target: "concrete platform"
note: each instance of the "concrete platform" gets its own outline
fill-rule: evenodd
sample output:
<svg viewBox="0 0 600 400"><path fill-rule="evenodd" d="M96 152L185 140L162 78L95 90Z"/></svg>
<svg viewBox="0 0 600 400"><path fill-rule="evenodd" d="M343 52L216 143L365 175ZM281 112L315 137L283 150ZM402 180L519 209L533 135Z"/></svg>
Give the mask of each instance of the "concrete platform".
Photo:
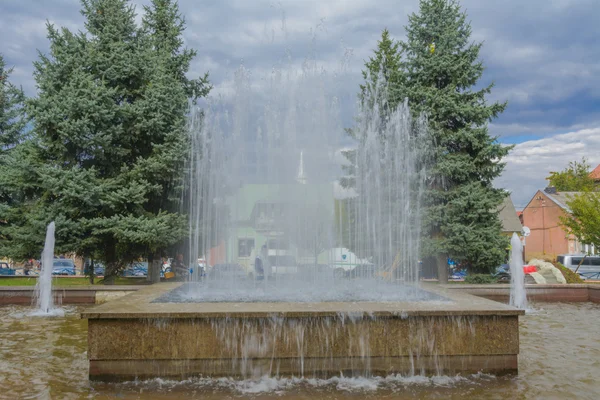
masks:
<svg viewBox="0 0 600 400"><path fill-rule="evenodd" d="M138 285L118 285L108 286L87 286L57 287L52 290L55 305L73 305L96 304L101 304L134 292L146 286ZM28 306L33 304L35 293L35 286L0 286L0 306L5 305L21 305Z"/></svg>
<svg viewBox="0 0 600 400"><path fill-rule="evenodd" d="M526 286L526 293L529 301L548 302L589 302L600 303L600 284L532 284ZM497 301L508 302L510 295L510 284L488 284L482 285L460 284L450 284L442 286L448 290L462 292Z"/></svg>
<svg viewBox="0 0 600 400"><path fill-rule="evenodd" d="M248 377L289 375L311 377L328 377L336 375L387 375L392 373L437 374L471 373L481 371L498 374L517 372L519 347L518 318L524 312L506 305L452 290L423 285L427 290L444 297L447 301L425 302L226 303L150 303L181 283L164 283L145 288L121 298L85 311L81 316L88 319L88 355L90 363L89 375L92 380L127 380L137 378L166 377L183 379L192 375Z"/></svg>

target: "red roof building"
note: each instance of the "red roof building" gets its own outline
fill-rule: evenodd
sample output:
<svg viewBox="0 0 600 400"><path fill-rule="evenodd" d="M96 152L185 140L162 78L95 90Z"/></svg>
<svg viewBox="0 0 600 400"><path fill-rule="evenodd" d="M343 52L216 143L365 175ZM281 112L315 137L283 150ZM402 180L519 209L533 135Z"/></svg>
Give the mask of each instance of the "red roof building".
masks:
<svg viewBox="0 0 600 400"><path fill-rule="evenodd" d="M600 182L600 163L589 175L595 182Z"/></svg>

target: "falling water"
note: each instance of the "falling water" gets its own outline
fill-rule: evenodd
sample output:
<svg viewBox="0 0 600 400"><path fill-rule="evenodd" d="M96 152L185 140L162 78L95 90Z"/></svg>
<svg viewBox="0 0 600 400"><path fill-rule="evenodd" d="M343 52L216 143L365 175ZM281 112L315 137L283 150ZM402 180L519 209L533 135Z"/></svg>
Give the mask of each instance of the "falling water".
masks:
<svg viewBox="0 0 600 400"><path fill-rule="evenodd" d="M44 248L42 253L41 260L42 266L35 289L35 295L38 311L43 314L49 314L52 310L54 306L52 292L52 272L54 255L55 235L55 223L51 222L47 228Z"/></svg>
<svg viewBox="0 0 600 400"><path fill-rule="evenodd" d="M291 67L275 68L267 79L254 80L249 70L242 66L236 72L231 100L213 99L207 108L192 110L189 120L191 139L188 209L190 217L190 261L206 256L209 269L207 286L219 289L219 297L230 292L233 299L251 299L254 293L270 292L280 299L295 298L322 287L326 292L341 290L348 301L358 291L387 292L378 288L391 282L414 283L418 281L418 268L420 225L420 203L425 175L421 163L419 148L424 131L424 120L413 124L407 104L384 114L379 101L365 101L370 107L361 107L351 144L342 124L340 101L336 93L336 74L330 75L309 59L299 72ZM354 187L341 187L342 164L351 164ZM333 262L335 252L345 253L346 260L354 259L354 265L342 268ZM255 261L258 256L264 261L264 279L256 280ZM234 271L210 271L215 264L235 264ZM358 148L354 154L343 153L344 148Z"/></svg>
<svg viewBox="0 0 600 400"><path fill-rule="evenodd" d="M527 309L527 303L524 272L523 268L522 245L517 233L513 233L511 240L511 253L510 268L511 276L510 299L510 304L520 309Z"/></svg>

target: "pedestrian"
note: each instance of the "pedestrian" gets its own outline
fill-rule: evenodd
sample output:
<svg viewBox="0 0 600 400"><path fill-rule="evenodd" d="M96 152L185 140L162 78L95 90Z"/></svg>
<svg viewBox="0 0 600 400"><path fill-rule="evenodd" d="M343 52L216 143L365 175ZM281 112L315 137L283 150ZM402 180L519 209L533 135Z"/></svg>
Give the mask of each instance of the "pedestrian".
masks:
<svg viewBox="0 0 600 400"><path fill-rule="evenodd" d="M262 249L264 249L264 252L258 253L255 259L254 267L255 273L255 279L258 280L263 280L264 278L264 266L263 259L264 255L262 255L266 253L266 245L263 245Z"/></svg>
<svg viewBox="0 0 600 400"><path fill-rule="evenodd" d="M176 279L181 280L186 279L189 275L189 270L184 263L182 254L178 254L172 265L172 270L175 274Z"/></svg>

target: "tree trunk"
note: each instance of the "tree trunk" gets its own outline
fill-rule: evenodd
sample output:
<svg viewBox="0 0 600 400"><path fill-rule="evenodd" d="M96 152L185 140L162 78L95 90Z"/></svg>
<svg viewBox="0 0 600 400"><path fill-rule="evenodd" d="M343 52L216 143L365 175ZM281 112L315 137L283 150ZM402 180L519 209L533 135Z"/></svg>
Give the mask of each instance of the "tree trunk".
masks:
<svg viewBox="0 0 600 400"><path fill-rule="evenodd" d="M90 259L89 274L89 280L91 285L95 284L94 283L95 270L94 267L94 260L92 259Z"/></svg>
<svg viewBox="0 0 600 400"><path fill-rule="evenodd" d="M160 282L160 278L161 258L159 254L155 253L151 253L148 260L148 269L147 280L152 283L156 283Z"/></svg>
<svg viewBox="0 0 600 400"><path fill-rule="evenodd" d="M448 265L447 256L443 254L438 254L436 257L437 265L438 277L438 281L440 284L444 284L448 283Z"/></svg>

